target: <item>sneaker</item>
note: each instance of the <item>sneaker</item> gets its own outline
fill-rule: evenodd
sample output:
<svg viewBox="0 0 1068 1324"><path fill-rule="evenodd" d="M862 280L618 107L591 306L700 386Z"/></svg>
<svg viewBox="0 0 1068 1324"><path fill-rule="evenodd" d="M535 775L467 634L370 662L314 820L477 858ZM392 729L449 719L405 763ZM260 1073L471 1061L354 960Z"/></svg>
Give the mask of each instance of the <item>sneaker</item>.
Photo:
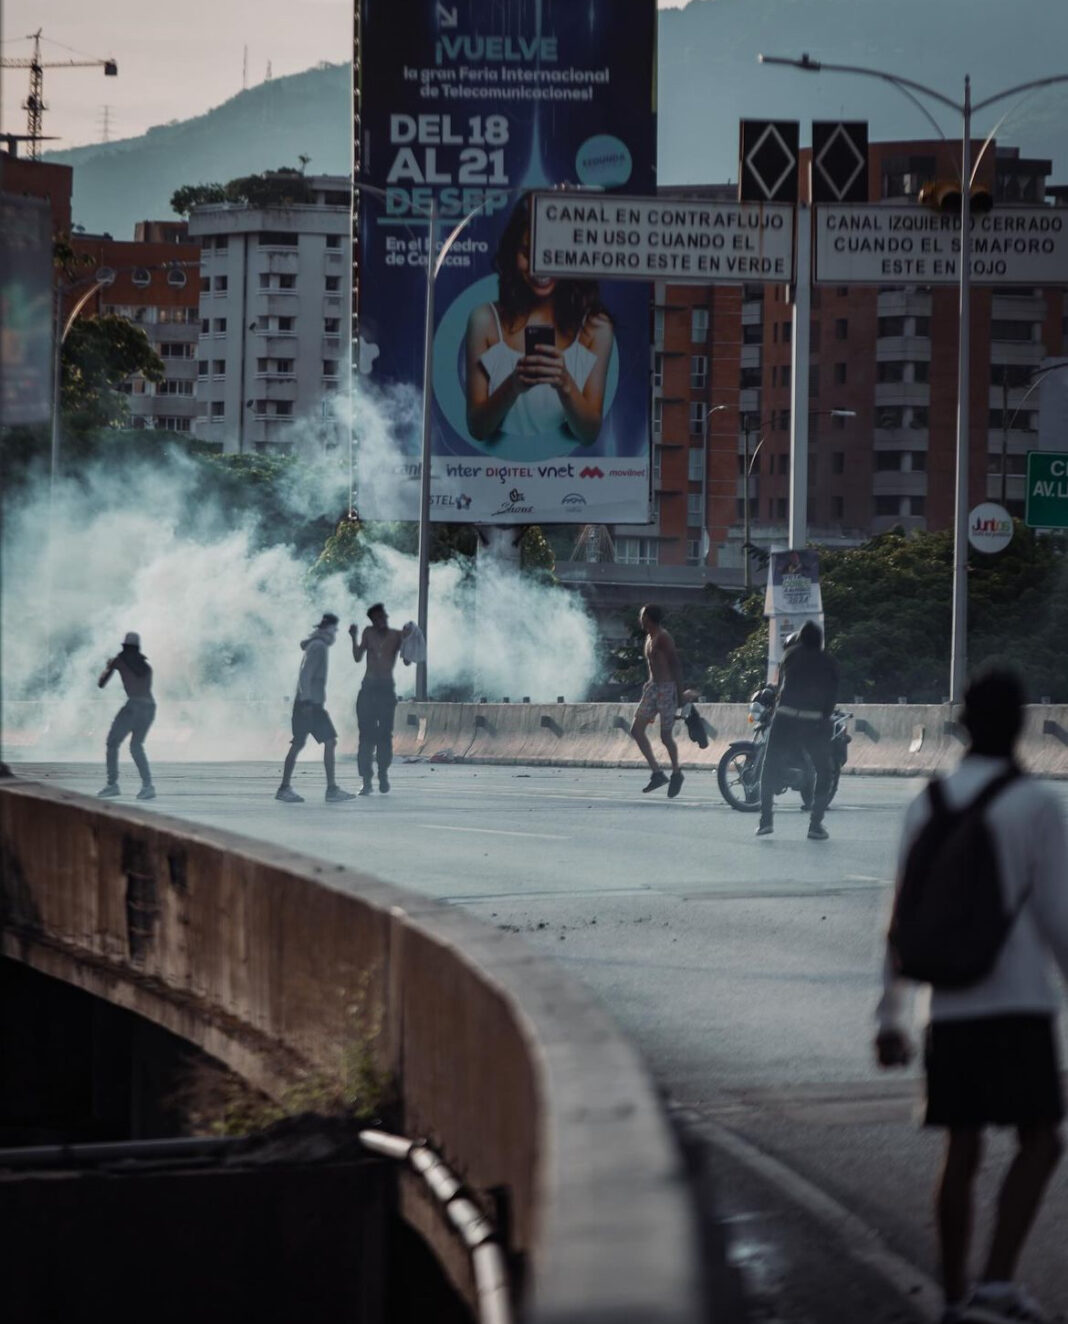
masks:
<svg viewBox="0 0 1068 1324"><path fill-rule="evenodd" d="M773 824L769 822L767 823L761 823L756 829L755 834L757 837L769 835L773 833Z"/></svg>
<svg viewBox="0 0 1068 1324"><path fill-rule="evenodd" d="M382 793L388 793L390 790L390 783L386 775L382 774L379 778L379 791Z"/></svg>
<svg viewBox="0 0 1068 1324"><path fill-rule="evenodd" d="M820 824L814 823L809 826L807 835L809 840L818 841L825 841L829 839L829 832Z"/></svg>
<svg viewBox="0 0 1068 1324"><path fill-rule="evenodd" d="M275 800L282 801L288 803L303 803L303 798L298 794L288 785L283 785L276 793Z"/></svg>
<svg viewBox="0 0 1068 1324"><path fill-rule="evenodd" d="M373 794L373 783L371 779L367 778L363 782L361 789L358 793L361 797Z"/></svg>
<svg viewBox="0 0 1068 1324"><path fill-rule="evenodd" d="M156 799L156 791L152 785L146 785L141 788L136 797L140 801L147 801Z"/></svg>
<svg viewBox="0 0 1068 1324"><path fill-rule="evenodd" d="M325 800L330 803L335 803L344 802L356 798L354 794L347 792L336 785L328 788L325 793Z"/></svg>
<svg viewBox="0 0 1068 1324"><path fill-rule="evenodd" d="M1048 1324L1048 1317L1025 1289L1013 1283L981 1283L972 1291L960 1318L970 1324Z"/></svg>
<svg viewBox="0 0 1068 1324"><path fill-rule="evenodd" d="M643 788L643 793L649 793L669 783L669 779L663 772L658 770L651 777L649 781Z"/></svg>
<svg viewBox="0 0 1068 1324"><path fill-rule="evenodd" d="M673 798L677 797L681 789L684 780L684 776L681 770L672 773L669 782L667 794L668 798Z"/></svg>
<svg viewBox="0 0 1068 1324"><path fill-rule="evenodd" d="M114 798L120 796L120 789L118 783L109 783L97 793L97 798Z"/></svg>

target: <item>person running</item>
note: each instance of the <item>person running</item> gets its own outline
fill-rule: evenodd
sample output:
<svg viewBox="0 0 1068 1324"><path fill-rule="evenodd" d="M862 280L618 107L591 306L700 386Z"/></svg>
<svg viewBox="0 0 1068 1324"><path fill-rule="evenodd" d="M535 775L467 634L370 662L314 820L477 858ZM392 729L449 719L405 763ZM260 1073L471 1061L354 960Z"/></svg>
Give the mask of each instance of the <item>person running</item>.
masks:
<svg viewBox="0 0 1068 1324"><path fill-rule="evenodd" d="M403 631L389 628L387 613L382 603L375 603L366 612L372 624L364 628L362 639L357 643L357 625L349 626L354 661L359 663L366 654L367 664L356 707L359 732L357 760L362 782L360 796L373 794L373 773L376 756L380 793L388 793L390 789L388 773L393 754L392 743L396 698L393 672L408 627ZM404 666L410 665L410 660L404 657Z"/></svg>
<svg viewBox="0 0 1068 1324"><path fill-rule="evenodd" d="M946 1130L945 1154L936 1192L936 1213L945 1301L944 1324L1017 1321L1040 1324L1045 1316L1027 1292L1013 1282L1018 1258L1062 1149L1059 1127L1064 1108L1054 1037L1059 1000L1051 969L1054 962L1068 979L1068 842L1058 797L1039 782L1021 774L1007 783L981 812L995 847L1002 902L1013 921L989 974L965 988L932 990L926 1036L927 1125ZM971 739L958 769L937 783L950 810L963 808L1013 768L1013 750L1022 725L1024 695L1018 678L1012 672L990 671L968 685L961 720ZM1013 1126L1018 1146L1002 1184L982 1280L968 1295L968 1271L974 1182L981 1159L984 1130L990 1126ZM908 1032L908 985L896 978L891 949L887 946L883 992L877 1010L876 1059L884 1069L908 1064L913 1052ZM901 839L899 881L911 846L932 813L929 790L909 806Z"/></svg>
<svg viewBox="0 0 1068 1324"><path fill-rule="evenodd" d="M798 633L797 643L785 651L779 670L779 697L769 732L761 778L761 814L756 836L766 836L773 832L774 795L781 778L781 767L796 758L800 763L807 754L815 770L808 838L819 841L827 840L829 835L822 824L829 798L833 773L832 735L833 731L832 715L836 701L839 675L837 663L823 649L823 635L818 624L809 620Z"/></svg>
<svg viewBox="0 0 1068 1324"><path fill-rule="evenodd" d="M156 706L152 694L152 668L140 650L140 634L131 631L125 635L120 653L108 661L98 680L99 687L104 688L117 670L128 698L114 718L106 740L106 786L97 794L101 798L119 797L118 760L119 750L126 737L130 736L130 753L143 783L136 799L144 801L156 798L149 765L144 750L144 740L156 714Z"/></svg>
<svg viewBox="0 0 1068 1324"><path fill-rule="evenodd" d="M282 781L275 798L286 803L301 803L304 799L291 788L291 780L297 758L310 734L322 746L327 785L325 799L332 803L347 801L356 797L337 786L335 768L337 732L325 707L328 663L328 651L337 638L338 616L326 612L310 635L300 642L303 652L292 716L292 741L284 763Z"/></svg>
<svg viewBox="0 0 1068 1324"><path fill-rule="evenodd" d="M672 733L680 698L688 700L695 697L694 691L684 690L680 660L671 635L662 626L663 612L656 604L647 604L640 610L639 621L645 636L643 651L648 670L648 675L630 731L649 766L652 775L642 792L647 793L667 784L669 799L679 795L684 778L679 766L678 749ZM659 716L660 736L669 756L672 770L669 778L662 770L653 753L646 728Z"/></svg>

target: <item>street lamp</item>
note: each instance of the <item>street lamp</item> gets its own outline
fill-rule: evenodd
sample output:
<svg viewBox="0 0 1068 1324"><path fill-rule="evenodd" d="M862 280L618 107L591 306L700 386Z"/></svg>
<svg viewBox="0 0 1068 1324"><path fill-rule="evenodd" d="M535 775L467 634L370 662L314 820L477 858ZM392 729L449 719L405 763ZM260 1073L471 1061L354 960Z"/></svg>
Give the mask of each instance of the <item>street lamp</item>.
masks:
<svg viewBox="0 0 1068 1324"><path fill-rule="evenodd" d="M728 409L727 404L718 404L706 409L702 422L703 440L702 471L702 531L700 545L700 559L702 565L706 564L710 546L708 527L709 520L708 497L709 440L708 421L711 415Z"/></svg>
<svg viewBox="0 0 1068 1324"><path fill-rule="evenodd" d="M758 55L758 63L786 66L809 72L843 73L878 79L897 88L918 108L944 138L940 127L915 94L925 95L954 111L962 117L961 226L959 302L958 409L957 416L952 635L951 640L951 702L962 700L967 668L967 583L968 535L970 297L971 275L971 215L970 190L974 176L971 148L971 121L974 113L1019 94L1068 81L1068 74L1056 75L1019 84L976 102L972 101L970 76L964 75L964 100L959 102L919 82L877 69L819 62L805 53L799 59ZM996 125L977 156L976 167L996 131Z"/></svg>
<svg viewBox="0 0 1068 1324"><path fill-rule="evenodd" d="M750 456L749 445L751 427L750 414L745 413L743 417L744 433L743 469L744 473L743 527L744 584L747 593L751 588L750 537L750 480L753 466L766 437L765 433L761 432L757 445ZM850 409L834 408L829 410L808 412L810 419L825 416L844 418L856 418L856 411ZM803 506L807 506L807 491L802 491L798 497ZM762 429L772 420L768 419L757 420L757 427ZM807 523L807 508L802 524ZM807 542L807 536L802 542Z"/></svg>

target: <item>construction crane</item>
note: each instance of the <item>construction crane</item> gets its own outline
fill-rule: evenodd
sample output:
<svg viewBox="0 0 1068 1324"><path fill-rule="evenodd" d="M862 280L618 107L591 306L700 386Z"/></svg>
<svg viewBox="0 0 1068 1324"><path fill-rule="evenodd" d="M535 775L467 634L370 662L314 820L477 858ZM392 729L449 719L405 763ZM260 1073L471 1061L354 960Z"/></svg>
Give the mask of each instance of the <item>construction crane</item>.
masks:
<svg viewBox="0 0 1068 1324"><path fill-rule="evenodd" d="M29 142L29 160L40 160L40 144L44 137L42 132L44 111L46 107L43 97L43 72L45 68L74 68L103 67L106 76L117 76L118 70L117 62L112 59L93 59L63 60L42 62L40 47L43 31L39 29L27 38L34 41L34 54L30 57L13 58L7 57L0 58L0 66L7 68L28 68L30 72L30 88L28 97L23 107L27 112L27 133L24 140Z"/></svg>

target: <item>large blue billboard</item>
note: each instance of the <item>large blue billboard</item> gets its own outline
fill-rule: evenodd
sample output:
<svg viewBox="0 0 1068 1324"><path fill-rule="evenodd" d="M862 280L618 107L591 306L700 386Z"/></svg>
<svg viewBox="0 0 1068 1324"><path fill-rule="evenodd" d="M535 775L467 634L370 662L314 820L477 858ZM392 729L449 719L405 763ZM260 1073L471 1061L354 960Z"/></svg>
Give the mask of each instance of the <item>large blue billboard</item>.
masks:
<svg viewBox="0 0 1068 1324"><path fill-rule="evenodd" d="M456 237L434 284L432 519L461 522L648 522L650 288L640 284L535 277L530 269L529 192L563 186L642 194L655 191L656 0L360 0L357 154L360 224L356 287L363 380L385 386L422 384L429 206L439 210L438 244L470 217ZM357 504L365 518L415 519L418 512L420 429L411 415L394 429L388 446L365 453L358 464Z"/></svg>

